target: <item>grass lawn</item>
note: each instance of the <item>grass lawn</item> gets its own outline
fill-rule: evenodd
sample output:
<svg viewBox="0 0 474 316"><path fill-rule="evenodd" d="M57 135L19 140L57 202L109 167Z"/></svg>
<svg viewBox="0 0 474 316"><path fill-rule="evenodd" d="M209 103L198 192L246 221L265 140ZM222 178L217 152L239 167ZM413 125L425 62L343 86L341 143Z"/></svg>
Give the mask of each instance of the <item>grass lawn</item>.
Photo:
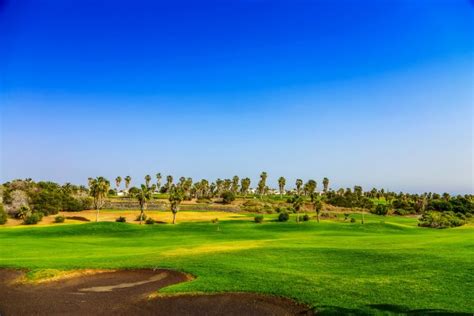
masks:
<svg viewBox="0 0 474 316"><path fill-rule="evenodd" d="M138 225L108 222L36 227L0 227L0 267L27 268L39 271L46 269L162 267L185 271L196 276L196 280L164 288L163 293L190 292L259 292L289 297L310 305L323 312L391 312L398 313L437 309L449 312L474 312L473 282L474 252L473 226L441 230L417 228L415 218L366 216L366 224L330 221L294 223L293 219L286 223L272 222L276 215L267 215L263 224L256 224L250 220L222 220L218 226L209 222L182 222L176 225Z"/></svg>

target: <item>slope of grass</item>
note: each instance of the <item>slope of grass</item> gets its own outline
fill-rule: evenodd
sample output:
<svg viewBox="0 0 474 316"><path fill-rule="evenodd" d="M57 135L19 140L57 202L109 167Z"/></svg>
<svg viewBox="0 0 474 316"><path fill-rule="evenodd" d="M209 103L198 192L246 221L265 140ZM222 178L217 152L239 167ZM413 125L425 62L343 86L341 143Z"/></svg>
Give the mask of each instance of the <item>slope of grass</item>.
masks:
<svg viewBox="0 0 474 316"><path fill-rule="evenodd" d="M193 281L171 286L162 291L167 293L240 291L259 292L289 297L308 304L323 312L384 312L403 313L415 311L442 310L446 312L473 312L473 272L474 244L472 227L441 230L418 228L414 218L366 216L366 224L325 221L297 223L292 222L280 223L271 221L276 216L268 215L263 225L248 221L222 221L219 225L203 222L182 223L175 225L142 226L120 223L94 223L41 227L0 227L0 267L46 269L163 267L185 271L198 277Z"/></svg>

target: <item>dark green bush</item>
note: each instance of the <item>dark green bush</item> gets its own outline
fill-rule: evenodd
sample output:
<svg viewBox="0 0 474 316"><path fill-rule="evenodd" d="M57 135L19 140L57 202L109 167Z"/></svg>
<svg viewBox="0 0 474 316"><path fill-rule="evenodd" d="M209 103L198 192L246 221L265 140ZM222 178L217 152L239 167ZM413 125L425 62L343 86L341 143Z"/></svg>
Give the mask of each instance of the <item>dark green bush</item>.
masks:
<svg viewBox="0 0 474 316"><path fill-rule="evenodd" d="M310 216L306 214L303 216L303 221L309 221L310 220Z"/></svg>
<svg viewBox="0 0 474 316"><path fill-rule="evenodd" d="M233 201L235 200L235 194L229 191L227 192L225 192L221 195L222 199L222 203L225 204L229 204Z"/></svg>
<svg viewBox="0 0 474 316"><path fill-rule="evenodd" d="M422 215L419 221L418 225L422 227L439 228L444 228L461 226L465 224L465 220L456 213L450 211L444 212L432 211L428 211Z"/></svg>
<svg viewBox="0 0 474 316"><path fill-rule="evenodd" d="M41 221L43 216L42 213L33 213L25 217L23 223L26 225L32 225L36 224L40 221Z"/></svg>
<svg viewBox="0 0 474 316"><path fill-rule="evenodd" d="M371 212L377 215L379 215L384 216L388 214L389 209L388 205L384 204L377 204L376 206Z"/></svg>
<svg viewBox="0 0 474 316"><path fill-rule="evenodd" d="M356 219L352 217L350 220L351 223L355 223L356 221Z"/></svg>
<svg viewBox="0 0 474 316"><path fill-rule="evenodd" d="M283 213L280 213L278 217L278 221L283 222L285 222L289 220L289 214L285 212L281 212Z"/></svg>
<svg viewBox="0 0 474 316"><path fill-rule="evenodd" d="M65 221L65 217L60 215L58 216L56 216L54 222L57 223L64 223Z"/></svg>
<svg viewBox="0 0 474 316"><path fill-rule="evenodd" d="M122 223L126 222L126 218L122 216L119 217L114 221L118 222L122 222Z"/></svg>
<svg viewBox="0 0 474 316"><path fill-rule="evenodd" d="M262 223L264 219L263 215L258 215L254 217L254 221L257 223Z"/></svg>
<svg viewBox="0 0 474 316"><path fill-rule="evenodd" d="M150 225L155 224L155 220L151 218L147 218L145 222L145 224L146 224Z"/></svg>

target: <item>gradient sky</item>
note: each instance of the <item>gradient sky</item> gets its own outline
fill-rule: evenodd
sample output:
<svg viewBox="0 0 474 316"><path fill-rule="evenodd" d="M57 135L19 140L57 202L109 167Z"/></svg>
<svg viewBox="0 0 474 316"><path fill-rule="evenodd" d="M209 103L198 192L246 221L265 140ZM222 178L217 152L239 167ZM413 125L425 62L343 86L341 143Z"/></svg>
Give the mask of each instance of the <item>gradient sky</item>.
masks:
<svg viewBox="0 0 474 316"><path fill-rule="evenodd" d="M61 182L86 183L88 177L102 175L110 178L131 175L137 185L146 173L214 179L218 177L248 176L255 181L261 171L268 171L270 186L276 186L276 179L282 174L292 186L296 178L320 180L329 176L333 188L361 185L367 190L374 186L391 190L473 193L473 107L474 5L467 0L423 1L350 1L266 1L262 0L220 1L25 1L0 0L0 29L1 181L28 177Z"/></svg>

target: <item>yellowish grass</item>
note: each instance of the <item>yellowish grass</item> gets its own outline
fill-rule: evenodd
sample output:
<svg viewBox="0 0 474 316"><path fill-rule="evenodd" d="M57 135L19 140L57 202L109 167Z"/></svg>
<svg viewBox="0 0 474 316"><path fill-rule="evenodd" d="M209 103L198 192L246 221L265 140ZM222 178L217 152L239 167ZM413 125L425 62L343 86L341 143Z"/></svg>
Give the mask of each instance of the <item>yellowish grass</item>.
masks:
<svg viewBox="0 0 474 316"><path fill-rule="evenodd" d="M31 272L29 275L25 274L14 280L13 283L18 284L37 284L58 281L90 275L93 275L106 272L113 272L117 270L108 270L90 269L68 270L44 269L39 271Z"/></svg>
<svg viewBox="0 0 474 316"><path fill-rule="evenodd" d="M177 248L170 250L162 252L162 255L170 257L181 256L200 255L205 254L221 252L237 251L240 250L258 248L263 247L266 241L264 240L257 241L253 240L252 241L224 242L215 244L211 244L200 246L195 247Z"/></svg>

